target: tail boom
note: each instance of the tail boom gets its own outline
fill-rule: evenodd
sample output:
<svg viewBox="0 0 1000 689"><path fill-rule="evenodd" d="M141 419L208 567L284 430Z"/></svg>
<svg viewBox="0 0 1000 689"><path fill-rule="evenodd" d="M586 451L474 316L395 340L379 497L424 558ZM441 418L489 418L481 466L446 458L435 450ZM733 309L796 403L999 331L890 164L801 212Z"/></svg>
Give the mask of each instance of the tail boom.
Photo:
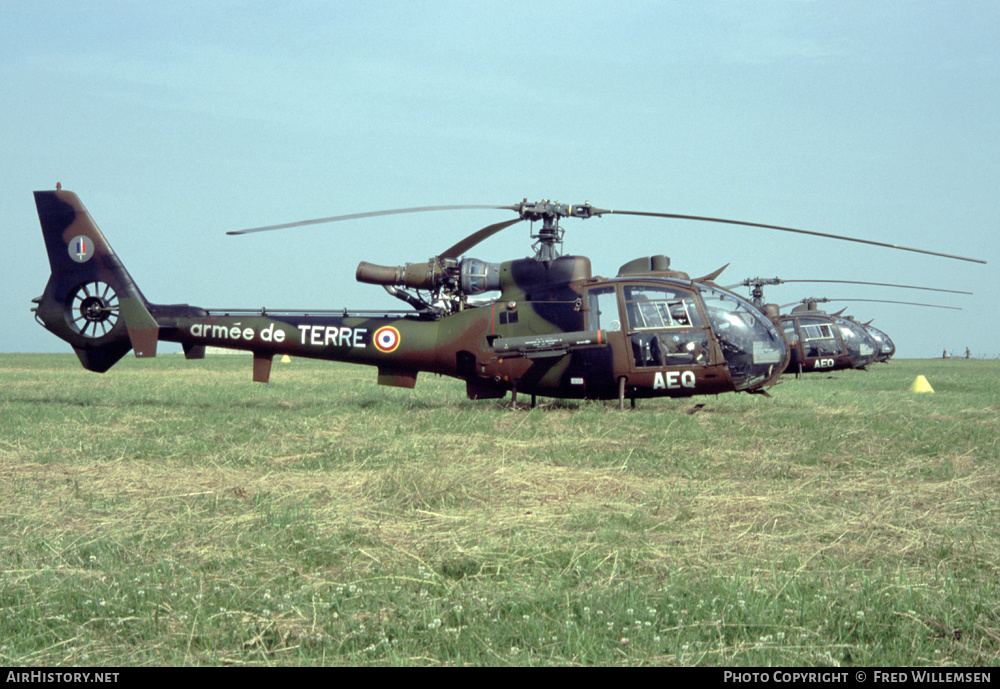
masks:
<svg viewBox="0 0 1000 689"><path fill-rule="evenodd" d="M139 358L155 356L159 340L182 344L186 358L203 358L207 346L249 351L254 355L254 381L268 382L273 355L288 355L375 365L379 371L379 383L413 388L418 369L456 376L456 348L475 348L469 338L482 337L482 333L442 332L438 323L415 315L332 312L285 312L213 310L183 304L159 305L148 302L75 193L67 191L35 191L35 199L52 273L42 296L34 300L37 321L73 347L85 369L104 373L132 349ZM463 317L448 321L460 331L466 330ZM450 344L441 347L442 338Z"/></svg>

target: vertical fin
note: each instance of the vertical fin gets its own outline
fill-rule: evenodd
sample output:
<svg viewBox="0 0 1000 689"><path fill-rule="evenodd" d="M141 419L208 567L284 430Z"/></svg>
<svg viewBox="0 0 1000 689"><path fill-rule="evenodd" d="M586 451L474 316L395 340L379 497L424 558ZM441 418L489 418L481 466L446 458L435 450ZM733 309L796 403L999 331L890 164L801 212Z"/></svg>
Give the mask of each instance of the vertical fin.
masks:
<svg viewBox="0 0 1000 689"><path fill-rule="evenodd" d="M51 269L51 274L43 294L36 302L36 318L45 328L71 345L85 368L98 372L105 372L131 349L135 349L137 356L155 356L159 327L147 308L144 297L76 194L58 189L54 191L35 191L34 196Z"/></svg>
<svg viewBox="0 0 1000 689"><path fill-rule="evenodd" d="M157 323L141 300L133 297L124 297L120 300L122 316L125 322L128 335L136 357L156 357L159 328Z"/></svg>

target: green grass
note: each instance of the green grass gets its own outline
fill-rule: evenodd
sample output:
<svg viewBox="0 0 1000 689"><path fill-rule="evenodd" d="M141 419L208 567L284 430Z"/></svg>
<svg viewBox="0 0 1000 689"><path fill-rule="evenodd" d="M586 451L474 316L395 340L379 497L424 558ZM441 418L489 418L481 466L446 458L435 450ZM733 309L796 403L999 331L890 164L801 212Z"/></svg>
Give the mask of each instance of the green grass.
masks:
<svg viewBox="0 0 1000 689"><path fill-rule="evenodd" d="M378 387L373 369L299 360L275 366L270 385L252 384L249 357L126 359L103 376L83 371L72 355L0 355L0 662L9 665L310 665L314 664L521 665L991 665L1000 655L1000 505L1000 361L895 361L869 370L786 378L769 399L744 395L640 402L638 410L619 413L613 403L551 401L530 410L467 400L458 381L423 375L414 391ZM927 376L934 394L907 393L918 373Z"/></svg>

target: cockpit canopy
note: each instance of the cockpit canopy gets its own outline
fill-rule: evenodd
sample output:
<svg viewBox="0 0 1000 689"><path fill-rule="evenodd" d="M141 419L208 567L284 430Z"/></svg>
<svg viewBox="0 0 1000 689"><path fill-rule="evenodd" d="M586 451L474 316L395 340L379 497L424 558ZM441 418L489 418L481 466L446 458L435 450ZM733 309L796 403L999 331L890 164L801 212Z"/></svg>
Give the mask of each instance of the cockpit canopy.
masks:
<svg viewBox="0 0 1000 689"><path fill-rule="evenodd" d="M591 288L589 292L591 320L590 327L616 331L625 328L635 368L707 365L714 363L710 343L713 331L736 390L756 389L772 381L785 369L789 355L784 339L774 324L748 301L725 290L690 281L651 277L647 280L616 279L612 285ZM624 313L619 316L617 300L619 291L623 301Z"/></svg>

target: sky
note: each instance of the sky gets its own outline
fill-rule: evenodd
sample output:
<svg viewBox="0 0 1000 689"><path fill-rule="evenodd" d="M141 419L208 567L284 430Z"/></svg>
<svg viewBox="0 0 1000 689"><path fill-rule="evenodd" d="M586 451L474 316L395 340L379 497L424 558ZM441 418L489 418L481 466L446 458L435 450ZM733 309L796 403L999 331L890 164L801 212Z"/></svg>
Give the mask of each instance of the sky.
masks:
<svg viewBox="0 0 1000 689"><path fill-rule="evenodd" d="M443 204L509 204L546 199L613 209L711 216L799 228L984 259L985 265L801 235L696 222L617 216L565 222L565 253L588 255L597 275L611 276L632 258L662 253L694 278L730 264L718 281L725 286L753 276L893 283L974 292L962 295L857 285L777 285L766 290L766 300L784 304L808 297L907 301L961 307L955 310L855 301L831 303L890 334L901 358L940 357L942 352L1000 357L1000 237L1000 4L992 0L771 0L491 2L406 1L176 2L5 0L0 3L0 201L0 231L6 255L0 277L0 352L70 352L70 348L33 321L30 300L43 292L49 271L31 191L61 186L78 194L150 302L209 307L397 309L404 306L376 286L357 284L353 274L359 261L390 265L423 262L477 229L511 217L506 211L474 210L398 215L238 236L226 231L364 211ZM471 250L474 257L497 262L531 255L528 225L522 222Z"/></svg>

